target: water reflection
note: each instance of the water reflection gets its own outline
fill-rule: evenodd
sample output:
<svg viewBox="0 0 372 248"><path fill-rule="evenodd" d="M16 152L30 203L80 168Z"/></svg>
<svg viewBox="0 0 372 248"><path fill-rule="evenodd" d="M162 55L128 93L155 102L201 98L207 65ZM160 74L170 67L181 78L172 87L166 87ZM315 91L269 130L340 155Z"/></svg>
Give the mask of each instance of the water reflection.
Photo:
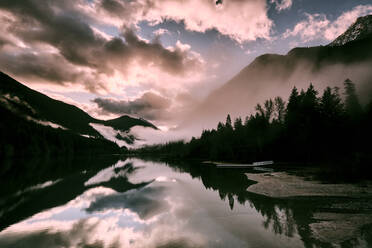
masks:
<svg viewBox="0 0 372 248"><path fill-rule="evenodd" d="M165 212L169 210L169 204L163 200L165 195L165 187L157 186L159 187L151 187L128 191L128 192L109 195L101 197L97 197L97 199L91 203L89 207L85 210L89 213L102 212L102 211L113 210L128 209L137 214L142 220L146 220L159 214Z"/></svg>
<svg viewBox="0 0 372 248"><path fill-rule="evenodd" d="M314 212L324 207L324 199L295 199L287 200L273 199L247 192L246 188L253 183L240 170L220 170L216 168L187 163L167 164L135 159L116 161L113 165L100 169L96 167L88 169L82 168L67 175L60 175L59 180L29 190L15 196L8 196L4 202L9 202L14 198L19 200L18 205L12 208L7 204L0 205L2 214L0 221L5 229L0 232L0 247L219 247L332 247L332 245L313 236L310 226ZM343 243L343 247L366 246L371 243L370 228L366 229L354 239Z"/></svg>

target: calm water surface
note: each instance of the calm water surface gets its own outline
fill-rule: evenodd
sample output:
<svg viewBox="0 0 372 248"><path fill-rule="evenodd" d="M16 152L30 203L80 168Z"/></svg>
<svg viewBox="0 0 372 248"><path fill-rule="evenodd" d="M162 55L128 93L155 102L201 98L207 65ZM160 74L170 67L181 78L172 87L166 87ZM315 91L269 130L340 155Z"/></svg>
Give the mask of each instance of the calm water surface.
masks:
<svg viewBox="0 0 372 248"><path fill-rule="evenodd" d="M246 192L246 188L253 183L246 178L243 171L227 169L223 170L203 165L195 165L186 163L174 165L137 159L125 159L105 168L95 169L82 169L45 181L17 190L12 188L11 193L3 194L0 203L0 247L189 247L333 247L330 243L314 238L309 226L312 220L312 214L323 206L323 200L276 200ZM368 247L368 238L360 234L354 241L344 243L343 247Z"/></svg>

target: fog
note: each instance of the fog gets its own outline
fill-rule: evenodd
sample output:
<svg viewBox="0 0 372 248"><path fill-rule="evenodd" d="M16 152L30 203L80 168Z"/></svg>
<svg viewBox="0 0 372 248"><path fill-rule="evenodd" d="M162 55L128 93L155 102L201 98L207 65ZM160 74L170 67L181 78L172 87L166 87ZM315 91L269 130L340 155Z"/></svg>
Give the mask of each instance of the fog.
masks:
<svg viewBox="0 0 372 248"><path fill-rule="evenodd" d="M350 65L334 64L323 67L318 71L314 72L312 67L305 62L296 65L295 71L285 72L270 68L262 71L261 76L251 70L244 69L241 73L219 89L213 92L206 98L204 102L200 105L180 123L180 128L185 128L192 127L201 130L204 128L213 128L217 126L218 121L224 121L228 113L234 118L239 116L244 117L255 112L254 108L257 103L261 103L268 99L280 96L286 101L294 85L299 90L304 89L305 91L312 82L320 96L327 86L334 87L339 87L341 95L343 91L343 82L348 78L352 80L355 84L362 103L368 103L372 87L369 83L372 78L372 62L359 63Z"/></svg>
<svg viewBox="0 0 372 248"><path fill-rule="evenodd" d="M166 131L135 127L130 131L141 140L136 142L137 145L161 143L177 140L189 140L192 136L199 137L203 129L207 129L216 128L219 121L225 121L227 114L230 114L232 118L240 117L244 118L249 115L254 113L256 104L264 102L267 99L281 96L286 102L291 91L294 86L300 91L302 89L306 90L311 82L314 86L321 96L323 91L327 86L334 87L339 87L341 96L343 96L343 82L348 78L352 80L355 84L362 103L367 103L371 97L372 87L370 83L372 78L372 61L350 64L332 63L324 64L319 69L315 67L313 63L305 60L298 61L293 67L281 63L281 61L286 56L274 55L274 60L269 63L263 63L262 59L258 59L244 69L236 76L218 89L213 91L200 103L192 110L178 117L176 121L178 123L177 127Z"/></svg>
<svg viewBox="0 0 372 248"><path fill-rule="evenodd" d="M161 129L156 130L152 128L137 126L130 129L130 133L134 135L137 139L133 144L126 147L133 148L137 148L146 145L160 144L173 141L177 141L181 140L188 141L194 136L200 136L200 129L196 128L179 128L167 130L159 130Z"/></svg>

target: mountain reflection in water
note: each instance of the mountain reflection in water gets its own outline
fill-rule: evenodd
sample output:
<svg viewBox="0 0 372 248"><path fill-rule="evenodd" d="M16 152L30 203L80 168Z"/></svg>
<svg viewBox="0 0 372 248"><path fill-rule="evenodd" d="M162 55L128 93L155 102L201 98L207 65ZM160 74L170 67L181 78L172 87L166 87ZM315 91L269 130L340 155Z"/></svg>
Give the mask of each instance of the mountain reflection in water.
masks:
<svg viewBox="0 0 372 248"><path fill-rule="evenodd" d="M16 186L10 188L9 192L2 191L0 205L0 247L183 247L333 247L328 243L313 236L310 226L314 213L326 207L324 198L290 199L274 199L247 192L246 188L252 184L241 170L223 170L212 167L187 162L170 164L134 159L118 160L114 165L99 168L95 166L77 167L69 173L54 174L51 178L39 176L38 187L22 184L12 183L20 186L18 191ZM343 247L372 247L369 229L342 243ZM327 198L326 202L343 200Z"/></svg>

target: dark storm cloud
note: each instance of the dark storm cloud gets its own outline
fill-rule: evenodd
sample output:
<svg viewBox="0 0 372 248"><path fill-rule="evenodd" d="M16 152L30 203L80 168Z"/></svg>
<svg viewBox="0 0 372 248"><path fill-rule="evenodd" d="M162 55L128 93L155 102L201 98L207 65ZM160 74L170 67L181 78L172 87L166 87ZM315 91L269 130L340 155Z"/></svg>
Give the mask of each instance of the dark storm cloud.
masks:
<svg viewBox="0 0 372 248"><path fill-rule="evenodd" d="M163 118L171 104L170 99L164 97L151 92L147 92L140 97L132 101L120 101L112 99L98 98L93 100L102 110L109 113L118 114L130 114L137 115L144 118L152 120Z"/></svg>
<svg viewBox="0 0 372 248"><path fill-rule="evenodd" d="M22 79L35 81L40 83L47 82L52 82L59 85L63 85L67 82L77 82L82 84L89 92L96 92L100 90L108 90L105 83L101 80L97 80L97 74L94 72L88 73L77 69L71 64L67 62L65 58L58 54L49 53L43 54L24 53L14 54L4 52L0 53L0 67L1 69L19 76Z"/></svg>
<svg viewBox="0 0 372 248"><path fill-rule="evenodd" d="M67 67L60 66L66 62L62 57L55 54L52 54L48 56L38 56L32 53L20 54L16 55L12 54L0 53L0 66L6 70L18 75L22 75L28 77L34 77L38 79L44 79L52 81L61 84L66 81L73 81L77 79L80 75L77 73L70 73L75 69Z"/></svg>
<svg viewBox="0 0 372 248"><path fill-rule="evenodd" d="M8 43L8 42L0 37L0 50L1 48L1 47Z"/></svg>
<svg viewBox="0 0 372 248"><path fill-rule="evenodd" d="M104 44L104 49L100 55L101 57L106 57L107 63L122 65L122 68L128 65L127 58L131 58L136 59L141 66L146 66L155 63L158 68L170 74L177 75L182 75L189 69L196 67L200 62L196 59L189 59L186 51L182 51L181 48L176 47L175 50L169 50L164 48L161 44L156 41L150 43L140 39L131 29L124 29L120 37L113 38Z"/></svg>
<svg viewBox="0 0 372 248"><path fill-rule="evenodd" d="M176 51L171 51L163 48L161 44L156 41L152 43L147 43L139 39L132 30L127 30L122 34L128 44L128 47L131 47L141 58L141 62L144 63L149 60L148 55L158 61L160 67L164 70L170 73L175 74L184 72L184 67L193 67L197 65L197 61L188 61L183 58L187 55L179 49L174 50Z"/></svg>
<svg viewBox="0 0 372 248"><path fill-rule="evenodd" d="M90 69L93 77L101 75L112 76L115 70L120 71L125 77L134 61L142 67L152 66L172 75L181 75L198 64L198 60L189 57L188 52L176 47L172 50L168 50L156 41L151 43L140 39L132 30L125 28L119 36L108 38L94 31L88 22L88 18L74 9L76 2L70 1L56 1L50 0L44 1L24 0L20 1L14 0L2 0L0 4L0 9L10 12L14 17L6 30L25 44L28 49L17 47L16 55L6 56L2 48L6 41L0 38L0 52L4 60L1 69L18 76L25 76L33 72L38 76L46 75L45 79L58 83L69 81L95 84L97 80L91 77L91 82L75 69L64 70L67 64L80 66ZM56 48L56 53L64 58L64 63L61 58L52 63L42 63L45 53L39 46L46 45ZM112 1L102 1L106 9L114 9L117 3ZM21 66L3 66L15 61L21 61ZM35 68L34 61L41 63ZM60 73L55 68L62 68ZM96 87L87 85L88 89ZM32 61L31 56L37 60Z"/></svg>
<svg viewBox="0 0 372 248"><path fill-rule="evenodd" d="M126 12L126 9L120 1L112 0L104 0L100 2L100 7L106 11L110 13L120 17L122 14Z"/></svg>

